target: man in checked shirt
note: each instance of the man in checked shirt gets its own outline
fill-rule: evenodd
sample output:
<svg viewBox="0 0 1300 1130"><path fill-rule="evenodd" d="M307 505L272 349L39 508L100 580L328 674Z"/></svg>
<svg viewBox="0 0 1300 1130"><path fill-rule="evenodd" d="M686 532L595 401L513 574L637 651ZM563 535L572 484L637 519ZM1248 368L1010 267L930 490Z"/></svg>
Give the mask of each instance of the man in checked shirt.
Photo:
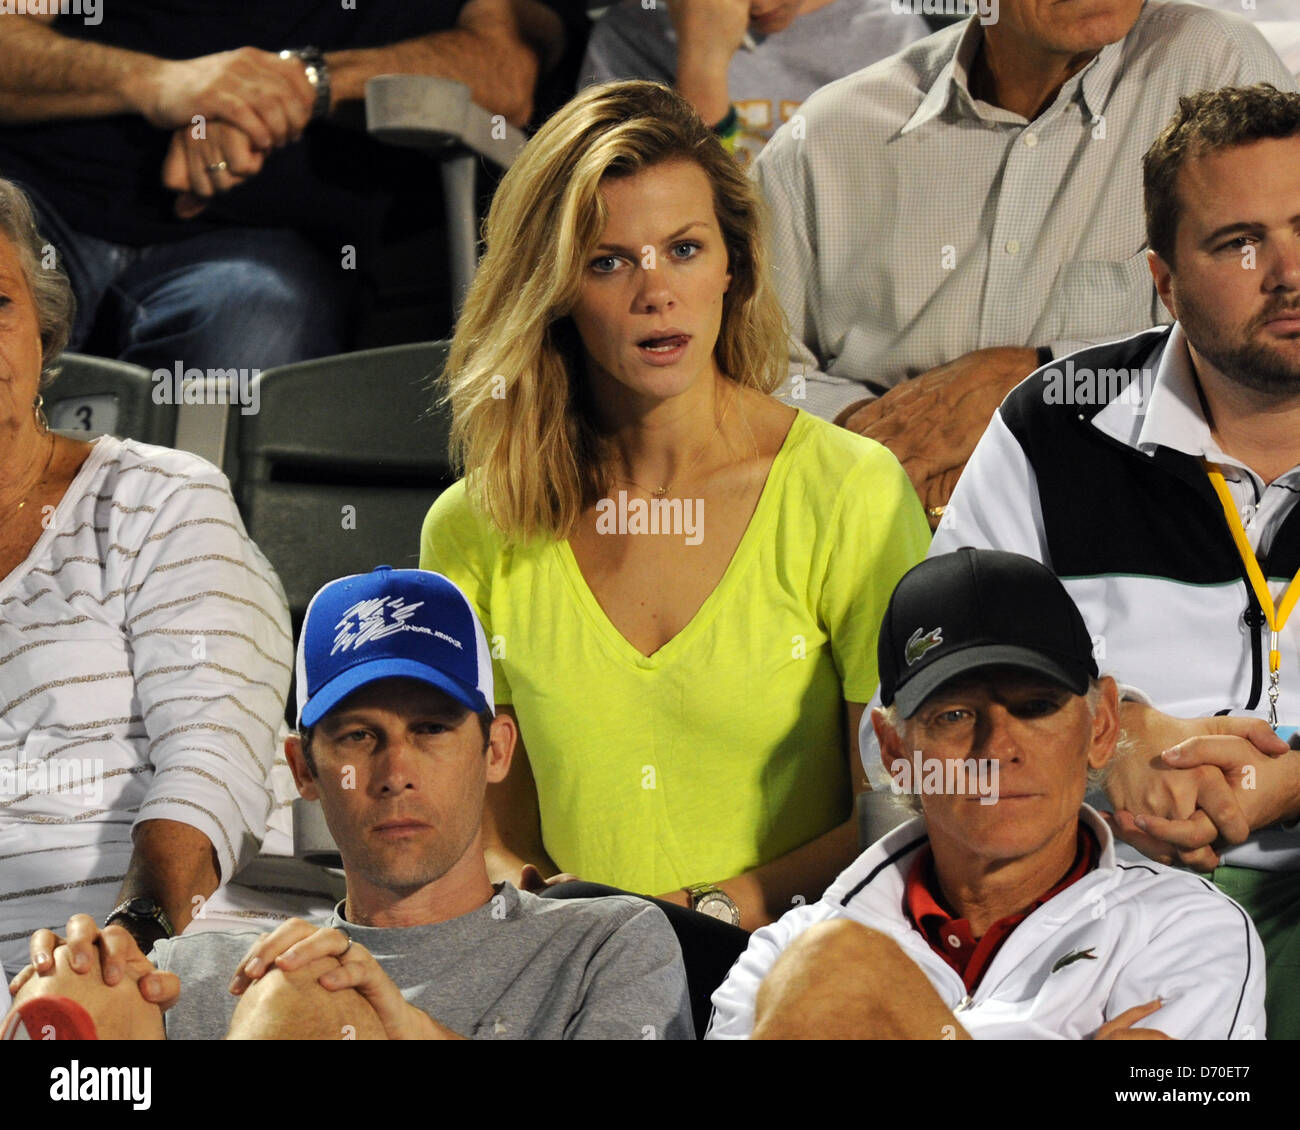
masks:
<svg viewBox="0 0 1300 1130"><path fill-rule="evenodd" d="M904 464L935 524L970 453L1007 391L1054 356L1168 321L1147 274L1141 206L1141 157L1186 93L1263 81L1295 91L1295 80L1255 28L1243 19L1186 3L1155 0L1002 0L992 18L976 15L815 93L774 137L755 163L755 174L773 210L773 275L791 326L791 402L886 444Z"/></svg>

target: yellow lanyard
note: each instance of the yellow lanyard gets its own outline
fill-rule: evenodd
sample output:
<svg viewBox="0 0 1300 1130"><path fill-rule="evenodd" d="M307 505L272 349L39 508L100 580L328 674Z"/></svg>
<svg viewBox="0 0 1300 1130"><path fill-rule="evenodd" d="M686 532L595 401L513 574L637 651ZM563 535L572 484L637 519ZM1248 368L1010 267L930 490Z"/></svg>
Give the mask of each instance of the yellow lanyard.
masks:
<svg viewBox="0 0 1300 1130"><path fill-rule="evenodd" d="M1271 633L1269 658L1270 682L1268 693L1270 702L1270 724L1276 727L1280 660L1279 635L1300 598L1300 570L1293 578L1283 596L1280 606L1275 610L1273 599L1243 526L1221 470L1215 465L1203 459L1210 481L1221 503L1236 546L1259 604L1265 615Z"/></svg>

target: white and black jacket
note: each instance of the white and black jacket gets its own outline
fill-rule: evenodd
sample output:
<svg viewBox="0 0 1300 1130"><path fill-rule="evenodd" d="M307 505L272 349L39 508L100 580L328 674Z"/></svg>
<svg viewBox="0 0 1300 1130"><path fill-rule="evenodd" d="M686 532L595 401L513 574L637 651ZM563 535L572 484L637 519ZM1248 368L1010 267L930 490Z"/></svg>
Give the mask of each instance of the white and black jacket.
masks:
<svg viewBox="0 0 1300 1130"><path fill-rule="evenodd" d="M1183 718L1232 713L1267 714L1267 626L1204 468L1196 454L1145 440L1155 432L1170 434L1170 416L1183 416L1209 434L1201 413L1171 394L1178 350L1185 354L1178 328L1162 327L1059 359L1028 377L1008 396L974 451L933 541L931 555L969 546L1013 551L1042 560L1061 578L1087 623L1101 670L1144 692L1158 709ZM1259 562L1270 581L1289 580L1300 567L1300 521L1298 468L1269 489L1284 491L1282 515ZM1300 869L1300 833L1279 828L1259 830L1247 843L1223 852L1224 863L1271 870ZM1300 622L1299 618L1282 633L1280 722L1300 726Z"/></svg>
<svg viewBox="0 0 1300 1130"><path fill-rule="evenodd" d="M1179 1039L1259 1039L1264 1037L1264 958L1259 938L1243 909L1202 878L1153 863L1117 863L1109 829L1086 805L1080 816L1096 834L1102 848L1097 867L1031 913L1004 941L972 994L910 921L904 909L905 878L918 850L928 842L924 819L913 820L883 837L840 875L821 901L794 909L773 924L758 930L713 998L714 1012L707 1039L747 1039L753 1028L753 1008L759 986L783 950L812 924L836 918L848 918L891 936L926 975L944 1002L972 1037L995 1039L1077 1039L1091 1037L1102 1024L1133 1007L1160 997L1164 1005L1140 1024Z"/></svg>

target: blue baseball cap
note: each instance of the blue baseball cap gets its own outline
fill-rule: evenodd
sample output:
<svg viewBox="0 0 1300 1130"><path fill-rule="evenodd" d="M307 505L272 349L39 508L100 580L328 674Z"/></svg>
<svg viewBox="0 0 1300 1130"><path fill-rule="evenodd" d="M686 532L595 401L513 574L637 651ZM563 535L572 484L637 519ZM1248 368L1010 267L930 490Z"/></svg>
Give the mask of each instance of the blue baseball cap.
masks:
<svg viewBox="0 0 1300 1130"><path fill-rule="evenodd" d="M432 571L381 566L371 572L338 579L320 589L308 605L299 640L296 666L298 727L312 726L353 692L377 680L395 677L413 678L433 686L475 712L494 711L492 665L485 634L467 598L450 579Z"/></svg>

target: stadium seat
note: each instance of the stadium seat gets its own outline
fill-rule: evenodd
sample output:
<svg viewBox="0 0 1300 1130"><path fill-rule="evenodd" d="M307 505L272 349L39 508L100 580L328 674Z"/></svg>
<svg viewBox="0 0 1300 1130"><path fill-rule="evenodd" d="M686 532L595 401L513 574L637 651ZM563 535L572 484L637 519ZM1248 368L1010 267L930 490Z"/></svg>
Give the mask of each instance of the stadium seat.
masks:
<svg viewBox="0 0 1300 1130"><path fill-rule="evenodd" d="M259 411L245 416L232 409L237 455L235 494L250 533L275 567L285 587L296 631L310 598L326 581L386 564L396 568L417 566L421 523L434 498L455 479L448 457L449 412L436 408L433 384L445 361L448 342L430 342L357 352L267 369L255 379Z"/></svg>
<svg viewBox="0 0 1300 1130"><path fill-rule="evenodd" d="M476 173L482 157L503 169L508 168L525 144L525 134L471 100L469 87L460 82L423 75L381 75L366 82L366 127L371 136L394 145L441 153L439 168L442 180L453 303L457 312L478 262L478 220L476 202Z"/></svg>
<svg viewBox="0 0 1300 1130"><path fill-rule="evenodd" d="M859 849L864 850L892 830L912 818L913 814L904 807L887 788L860 793L856 797L855 811L857 823Z"/></svg>
<svg viewBox="0 0 1300 1130"><path fill-rule="evenodd" d="M155 403L155 390L164 387L155 382L149 370L133 364L82 354L66 353L60 358L60 374L45 394L45 410L51 429L73 433L109 434L153 444L175 445L178 408L166 401L172 399L170 385L164 390L167 394L162 403Z"/></svg>
<svg viewBox="0 0 1300 1130"><path fill-rule="evenodd" d="M342 869L342 861L337 845L326 823L320 803L299 797L293 801L292 812L294 858L325 868Z"/></svg>

